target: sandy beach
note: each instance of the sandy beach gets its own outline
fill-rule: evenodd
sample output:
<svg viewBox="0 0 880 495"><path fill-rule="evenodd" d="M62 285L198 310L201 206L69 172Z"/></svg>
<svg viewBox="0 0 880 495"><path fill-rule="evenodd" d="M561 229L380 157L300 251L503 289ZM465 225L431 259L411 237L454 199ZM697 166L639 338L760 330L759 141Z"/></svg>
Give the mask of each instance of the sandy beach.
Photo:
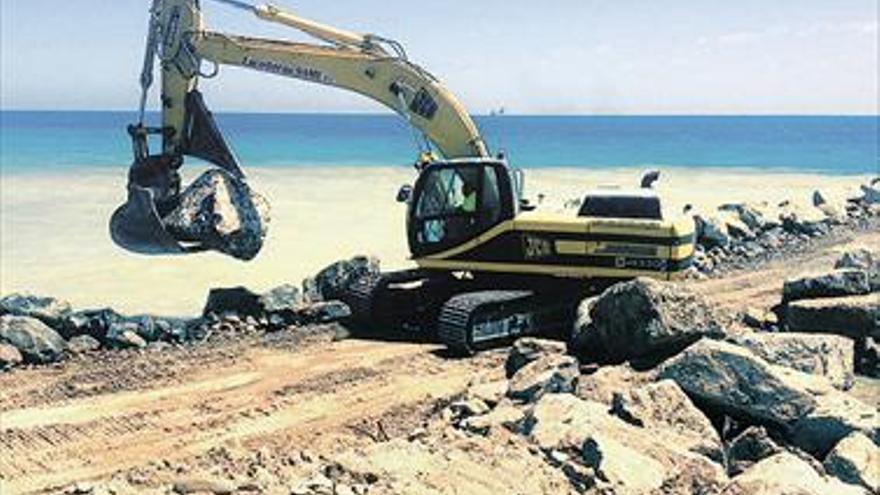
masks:
<svg viewBox="0 0 880 495"><path fill-rule="evenodd" d="M172 315L199 314L209 288L242 285L260 291L285 283L297 283L335 260L362 253L376 255L388 269L408 265L405 235L405 206L393 201L399 185L414 180L415 172L405 167L343 168L249 168L250 183L270 200L272 208L268 239L257 259L244 263L214 252L178 257L150 257L128 253L111 243L106 224L113 209L124 199L126 166L115 169L99 168L78 170L74 173L3 173L0 197L2 212L2 264L0 268L0 292L6 294L17 291L51 295L69 300L76 308L111 306L129 314L145 312ZM669 212L678 212L685 203L708 209L723 202L792 200L806 203L817 187L830 196L844 196L866 180L864 176L843 176L722 169L667 168L657 186ZM585 190L610 184L636 185L642 171L636 169L539 169L526 171L526 193L533 199L541 192L546 196L542 207L558 209L565 200L580 197ZM189 181L199 169L188 167Z"/></svg>

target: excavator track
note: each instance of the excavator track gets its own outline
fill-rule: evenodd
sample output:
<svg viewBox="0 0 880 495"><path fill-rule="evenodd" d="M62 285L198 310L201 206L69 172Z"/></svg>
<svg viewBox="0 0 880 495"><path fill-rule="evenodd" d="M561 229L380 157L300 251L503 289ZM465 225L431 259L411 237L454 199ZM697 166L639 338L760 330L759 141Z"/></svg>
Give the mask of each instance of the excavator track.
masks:
<svg viewBox="0 0 880 495"><path fill-rule="evenodd" d="M439 338L454 354L471 355L478 351L506 344L519 336L535 333L538 329L534 307L535 293L530 291L516 290L488 290L460 294L451 298L442 306L437 322L437 333Z"/></svg>

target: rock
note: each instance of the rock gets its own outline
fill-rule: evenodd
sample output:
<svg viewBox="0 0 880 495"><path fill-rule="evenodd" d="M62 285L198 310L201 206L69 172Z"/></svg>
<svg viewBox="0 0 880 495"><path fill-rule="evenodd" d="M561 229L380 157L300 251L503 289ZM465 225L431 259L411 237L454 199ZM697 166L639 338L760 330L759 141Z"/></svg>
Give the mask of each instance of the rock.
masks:
<svg viewBox="0 0 880 495"><path fill-rule="evenodd" d="M727 247L730 243L730 236L728 233L726 225L721 219L716 216L708 216L694 215L698 243L708 249L716 247Z"/></svg>
<svg viewBox="0 0 880 495"><path fill-rule="evenodd" d="M0 299L0 315L7 314L31 317L39 320L59 332L63 331L65 320L72 310L68 302L49 297L44 297L26 294L14 293Z"/></svg>
<svg viewBox="0 0 880 495"><path fill-rule="evenodd" d="M861 185L860 187L863 195L860 199L863 203L871 205L880 204L880 188L876 187L876 186L872 184L870 185Z"/></svg>
<svg viewBox="0 0 880 495"><path fill-rule="evenodd" d="M703 297L685 288L649 279L640 278L632 281L616 284L602 293L590 310L590 315L606 352L605 361L615 363L634 358L671 356L704 336L720 336L724 333L715 310Z"/></svg>
<svg viewBox="0 0 880 495"><path fill-rule="evenodd" d="M602 346L602 340L596 328L592 323L592 318L590 314L592 307L598 299L598 296L585 299L578 305L576 319L568 343L567 349L570 354L577 356L580 361L586 363L598 362L606 353Z"/></svg>
<svg viewBox="0 0 880 495"><path fill-rule="evenodd" d="M73 354L82 354L97 350L100 348L101 344L98 340L88 335L79 335L68 340L68 351Z"/></svg>
<svg viewBox="0 0 880 495"><path fill-rule="evenodd" d="M103 340L112 327L124 319L124 317L110 308L103 308L103 309L79 311L71 314L65 320L65 326L72 335L88 335L99 340Z"/></svg>
<svg viewBox="0 0 880 495"><path fill-rule="evenodd" d="M797 331L831 333L848 336L855 339L861 339L868 336L876 338L880 337L880 292L858 296L802 300L789 303L785 311L785 324L790 331Z"/></svg>
<svg viewBox="0 0 880 495"><path fill-rule="evenodd" d="M748 224L742 220L740 214L730 211L721 213L721 217L726 227L728 234L732 237L739 240L750 240L754 239L758 236L753 229Z"/></svg>
<svg viewBox="0 0 880 495"><path fill-rule="evenodd" d="M61 358L66 347L66 343L58 333L41 321L27 316L0 315L0 342L5 342L17 348L26 362L31 363L42 364L56 361Z"/></svg>
<svg viewBox="0 0 880 495"><path fill-rule="evenodd" d="M627 364L622 365L604 366L590 374L583 374L579 377L575 393L581 399L602 403L610 406L615 395L622 393L634 388L654 382L657 375L652 371L643 372L637 371Z"/></svg>
<svg viewBox="0 0 880 495"><path fill-rule="evenodd" d="M788 302L806 299L866 294L870 292L869 278L865 271L856 269L838 269L824 274L789 279L784 282L783 289L783 301Z"/></svg>
<svg viewBox="0 0 880 495"><path fill-rule="evenodd" d="M147 344L146 340L141 337L132 326L120 326L114 328L107 336L107 342L111 347L119 349L145 348Z"/></svg>
<svg viewBox="0 0 880 495"><path fill-rule="evenodd" d="M9 344L0 343L0 370L7 370L19 365L23 362L23 357L17 348Z"/></svg>
<svg viewBox="0 0 880 495"><path fill-rule="evenodd" d="M611 435L597 433L588 433L581 447L581 454L584 464L593 469L599 479L611 485L615 493L646 493L660 489L668 475L663 465L654 459L620 443Z"/></svg>
<svg viewBox="0 0 880 495"><path fill-rule="evenodd" d="M866 337L863 341L857 342L856 349L856 373L875 378L880 378L880 341L871 337Z"/></svg>
<svg viewBox="0 0 880 495"><path fill-rule="evenodd" d="M352 313L348 305L338 300L324 301L312 303L299 312L298 315L302 320L308 323L328 323L343 320L350 317Z"/></svg>
<svg viewBox="0 0 880 495"><path fill-rule="evenodd" d="M243 286L228 288L211 288L203 311L203 317L212 314L222 315L226 313L231 313L243 316L253 316L258 317L262 315L263 311L263 307L260 301L261 297Z"/></svg>
<svg viewBox="0 0 880 495"><path fill-rule="evenodd" d="M259 297L258 302L261 312L267 317L276 316L276 321L280 320L288 324L292 323L295 319L296 312L301 309L304 304L303 297L298 289L294 286L290 284L284 284L269 291Z"/></svg>
<svg viewBox="0 0 880 495"><path fill-rule="evenodd" d="M781 207L779 217L782 222L783 228L788 232L795 234L803 234L811 237L827 233L828 229L825 213L811 205L789 203Z"/></svg>
<svg viewBox="0 0 880 495"><path fill-rule="evenodd" d="M721 495L863 495L863 491L857 487L842 483L835 479L820 475L805 461L793 454L786 452L781 452L763 460L757 463L735 478L722 490Z"/></svg>
<svg viewBox="0 0 880 495"><path fill-rule="evenodd" d="M871 250L864 248L855 248L842 253L835 263L834 268L839 269L855 269L864 271L868 273L870 289L875 292L880 291L880 256L874 254Z"/></svg>
<svg viewBox="0 0 880 495"><path fill-rule="evenodd" d="M731 441L727 451L728 474L732 476L738 475L754 464L781 451L780 447L769 437L765 428L758 426L749 426Z"/></svg>
<svg viewBox="0 0 880 495"><path fill-rule="evenodd" d="M264 198L251 190L245 181L223 170L213 169L205 172L180 194L180 204L162 219L163 226L178 240L185 242L196 242L207 248L221 252L243 260L253 259L259 252L266 234L269 221L269 206Z"/></svg>
<svg viewBox="0 0 880 495"><path fill-rule="evenodd" d="M324 268L312 279L308 279L303 282L303 291L309 301L340 299L346 289L355 281L365 276L377 276L380 271L378 258L373 257L357 256L350 259L336 262Z"/></svg>
<svg viewBox="0 0 880 495"><path fill-rule="evenodd" d="M747 348L771 364L789 367L803 372L826 377L836 387L842 390L847 390L852 386L854 378L854 344L852 340L843 336L802 333L745 333L731 336L730 340L738 345Z"/></svg>
<svg viewBox="0 0 880 495"><path fill-rule="evenodd" d="M872 493L880 493L880 448L867 437L860 433L853 433L841 440L826 457L823 464L828 474L833 476L846 483L860 485L866 488Z"/></svg>
<svg viewBox="0 0 880 495"><path fill-rule="evenodd" d="M616 481L618 494L627 483L645 486L637 481L643 479L637 466L630 465L630 461L644 461L650 468L651 487L656 485L658 476L662 481L661 488L657 486L657 493L715 493L727 481L721 466L702 456L688 451L669 441L655 435L655 431L630 425L609 414L607 406L594 402L582 400L569 394L548 394L541 398L527 414L520 431L525 435L543 452L580 452L582 464L597 466L605 473L596 473L593 482L603 482L603 478Z"/></svg>
<svg viewBox="0 0 880 495"><path fill-rule="evenodd" d="M506 380L492 381L494 382L478 383L474 384L469 387L466 393L467 397L478 399L493 407L499 403L506 394L508 384Z"/></svg>
<svg viewBox="0 0 880 495"><path fill-rule="evenodd" d="M721 439L709 420L690 400L673 380L662 380L615 395L610 412L628 423L651 430L659 438L664 438L680 447L705 456L717 462L722 462L723 454Z"/></svg>
<svg viewBox="0 0 880 495"><path fill-rule="evenodd" d="M798 384L790 382L787 376L747 349L728 343L704 339L663 364L657 376L674 380L683 390L703 407L719 409L728 415L770 425L785 430L816 408L816 400Z"/></svg>
<svg viewBox="0 0 880 495"><path fill-rule="evenodd" d="M509 404L500 405L489 412L482 415L465 418L461 425L466 430L472 433L483 435L487 435L494 429L501 427L505 428L511 431L517 431L522 420L525 414L522 409Z"/></svg>
<svg viewBox="0 0 880 495"><path fill-rule="evenodd" d="M795 423L788 439L789 443L809 453L820 460L842 439L854 432L860 432L876 443L880 445L880 414L877 409L829 386L827 390L822 390L819 383L812 383L812 392L817 400L817 407Z"/></svg>
<svg viewBox="0 0 880 495"><path fill-rule="evenodd" d="M225 481L218 479L186 478L177 480L172 485L172 492L179 494L204 493L210 493L216 495L225 495L235 493L236 487Z"/></svg>
<svg viewBox="0 0 880 495"><path fill-rule="evenodd" d="M507 394L511 399L529 403L537 400L546 393L570 393L574 391L579 373L578 362L574 357L556 354L543 356L521 368L511 377Z"/></svg>
<svg viewBox="0 0 880 495"><path fill-rule="evenodd" d="M505 373L508 378L512 377L518 370L531 362L548 355L560 355L566 353L566 346L559 342L549 340L530 337L525 337L516 340L511 347L505 363Z"/></svg>
<svg viewBox="0 0 880 495"><path fill-rule="evenodd" d="M449 405L451 419L456 422L469 417L481 415L488 413L490 410L489 406L484 402L479 399L473 398L455 401Z"/></svg>

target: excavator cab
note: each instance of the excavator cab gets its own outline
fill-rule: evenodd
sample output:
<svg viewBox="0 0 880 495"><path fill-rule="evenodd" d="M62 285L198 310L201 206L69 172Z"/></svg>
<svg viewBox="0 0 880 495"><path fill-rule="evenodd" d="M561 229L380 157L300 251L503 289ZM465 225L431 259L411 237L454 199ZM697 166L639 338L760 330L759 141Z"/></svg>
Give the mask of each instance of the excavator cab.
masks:
<svg viewBox="0 0 880 495"><path fill-rule="evenodd" d="M517 209L518 195L515 190L515 178L504 160L471 158L435 162L423 168L415 184L409 203L407 224L410 253L416 257L433 254L468 242L503 221L514 217Z"/></svg>

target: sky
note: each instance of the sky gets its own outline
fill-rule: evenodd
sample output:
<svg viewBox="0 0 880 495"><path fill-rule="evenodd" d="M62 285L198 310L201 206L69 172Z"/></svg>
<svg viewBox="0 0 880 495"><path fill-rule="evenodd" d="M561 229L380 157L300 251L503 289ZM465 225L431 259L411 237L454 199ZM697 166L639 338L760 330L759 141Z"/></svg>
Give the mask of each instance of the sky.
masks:
<svg viewBox="0 0 880 495"><path fill-rule="evenodd" d="M350 30L384 35L402 41L412 59L436 75L457 95L471 113L480 114L501 107L515 114L878 114L878 1L874 0L557 0L548 3L520 0L463 0L379 1L277 0L276 4L304 16ZM149 0L1 0L0 5L0 109L126 110L135 108ZM387 112L373 101L341 90L232 67L223 67L219 76L201 84L210 106L216 111L291 112ZM253 15L206 0L202 0L208 28L217 31L305 41L296 31L257 20Z"/></svg>

